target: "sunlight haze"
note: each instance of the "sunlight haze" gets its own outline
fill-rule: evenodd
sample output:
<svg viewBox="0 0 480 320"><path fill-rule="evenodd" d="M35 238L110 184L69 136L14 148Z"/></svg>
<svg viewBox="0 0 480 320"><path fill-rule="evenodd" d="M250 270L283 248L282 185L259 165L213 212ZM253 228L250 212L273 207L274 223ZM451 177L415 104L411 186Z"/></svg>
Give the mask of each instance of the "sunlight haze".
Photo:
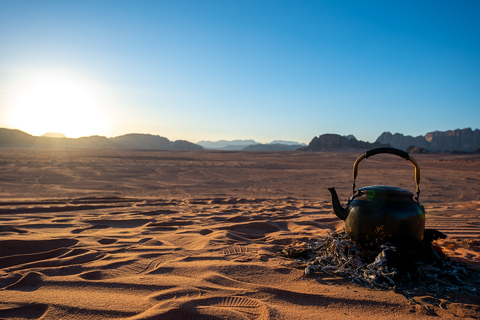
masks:
<svg viewBox="0 0 480 320"><path fill-rule="evenodd" d="M12 90L7 105L5 116L11 127L25 130L34 135L41 135L49 131L61 132L67 136L75 138L80 136L93 135L109 129L109 116L106 112L107 105L101 100L98 93L85 82L68 74L40 73L19 81L16 88Z"/></svg>
<svg viewBox="0 0 480 320"><path fill-rule="evenodd" d="M255 139L261 143L281 139L308 143L313 137L324 133L353 134L358 140L373 141L384 131L416 136L432 131L471 127L478 128L480 116L480 5L477 1L296 1L0 1L0 127L19 129L35 135L58 131L69 137L95 135L116 136L132 132L156 134L173 140L182 139L194 142L205 140Z"/></svg>

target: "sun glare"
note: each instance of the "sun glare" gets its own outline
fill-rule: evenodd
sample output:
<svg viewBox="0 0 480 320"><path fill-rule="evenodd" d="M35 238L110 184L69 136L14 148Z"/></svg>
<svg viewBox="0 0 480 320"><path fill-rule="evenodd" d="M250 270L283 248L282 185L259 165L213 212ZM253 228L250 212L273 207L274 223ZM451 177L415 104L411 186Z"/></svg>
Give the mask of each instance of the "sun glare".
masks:
<svg viewBox="0 0 480 320"><path fill-rule="evenodd" d="M34 135L41 135L47 132L59 132L73 138L97 134L107 131L108 123L106 112L106 106L102 104L101 97L97 90L83 80L70 75L56 74L51 73L37 76L21 81L8 100L6 113L7 121L12 128L19 129Z"/></svg>

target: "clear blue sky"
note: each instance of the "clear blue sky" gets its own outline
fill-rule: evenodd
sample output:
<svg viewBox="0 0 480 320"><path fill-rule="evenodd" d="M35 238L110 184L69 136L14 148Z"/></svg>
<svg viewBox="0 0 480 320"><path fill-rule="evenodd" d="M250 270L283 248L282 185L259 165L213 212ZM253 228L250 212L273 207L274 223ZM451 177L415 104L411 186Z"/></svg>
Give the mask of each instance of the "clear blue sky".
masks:
<svg viewBox="0 0 480 320"><path fill-rule="evenodd" d="M306 142L323 133L354 134L359 140L374 141L383 131L398 132L415 136L431 131L480 126L480 0L449 1L294 1L230 0L208 1L197 0L145 1L48 1L0 0L0 127L17 128L36 135L51 131L65 131L66 136L98 135L115 136L131 132L158 134L173 140L184 139L189 141L231 139L254 139L262 143L277 139Z"/></svg>

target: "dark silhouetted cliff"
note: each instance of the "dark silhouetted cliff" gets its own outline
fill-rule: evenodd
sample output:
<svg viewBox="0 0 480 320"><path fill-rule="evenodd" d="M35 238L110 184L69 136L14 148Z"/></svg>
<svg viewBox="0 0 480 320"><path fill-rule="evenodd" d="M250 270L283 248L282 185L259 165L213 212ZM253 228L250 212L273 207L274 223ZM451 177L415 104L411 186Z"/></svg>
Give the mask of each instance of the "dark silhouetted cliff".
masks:
<svg viewBox="0 0 480 320"><path fill-rule="evenodd" d="M350 135L348 137L335 134L323 134L318 137L314 137L311 141L308 146L300 149L306 151L318 151L325 150L346 149L353 148L368 149L385 146L390 146L387 144L375 143L371 143L358 140L354 137Z"/></svg>

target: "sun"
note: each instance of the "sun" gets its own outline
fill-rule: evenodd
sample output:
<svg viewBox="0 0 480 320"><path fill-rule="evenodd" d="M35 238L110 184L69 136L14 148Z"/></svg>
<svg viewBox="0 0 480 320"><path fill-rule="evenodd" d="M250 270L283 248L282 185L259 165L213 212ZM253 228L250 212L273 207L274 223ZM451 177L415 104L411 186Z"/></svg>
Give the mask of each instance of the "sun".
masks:
<svg viewBox="0 0 480 320"><path fill-rule="evenodd" d="M106 112L106 106L102 101L102 97L98 90L86 80L72 75L60 73L45 73L32 76L19 82L7 102L6 117L10 127L22 130L34 135L41 135L47 132L58 132L72 138L99 134L108 131L109 123Z"/></svg>

